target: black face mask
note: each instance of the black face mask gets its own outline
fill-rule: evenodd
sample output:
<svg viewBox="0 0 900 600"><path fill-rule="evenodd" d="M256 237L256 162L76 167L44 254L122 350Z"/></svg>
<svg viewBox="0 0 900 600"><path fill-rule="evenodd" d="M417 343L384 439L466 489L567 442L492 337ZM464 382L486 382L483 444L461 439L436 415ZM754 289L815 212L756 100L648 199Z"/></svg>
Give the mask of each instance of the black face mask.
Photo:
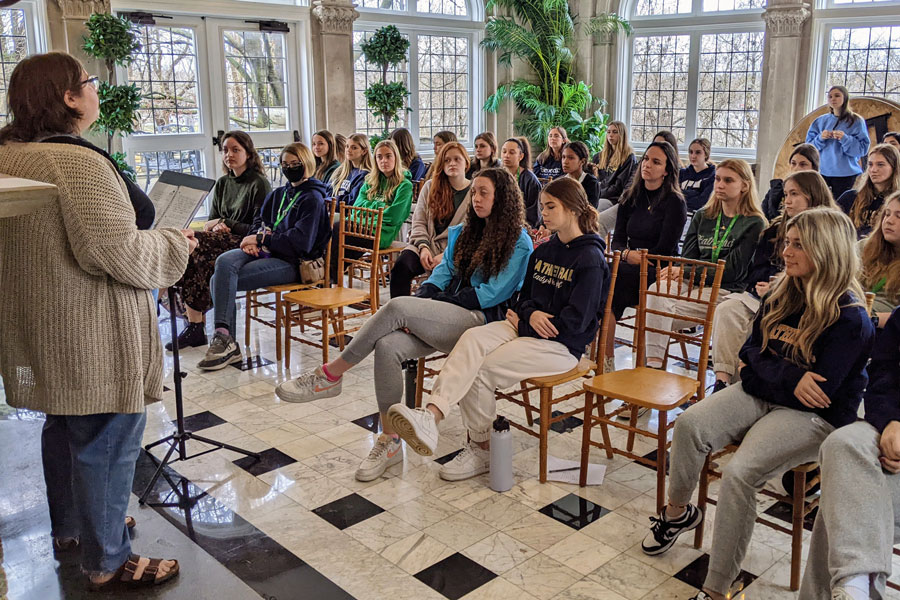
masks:
<svg viewBox="0 0 900 600"><path fill-rule="evenodd" d="M300 181L304 178L305 172L304 166L302 164L295 167L282 167L281 171L287 180L292 183L295 183Z"/></svg>

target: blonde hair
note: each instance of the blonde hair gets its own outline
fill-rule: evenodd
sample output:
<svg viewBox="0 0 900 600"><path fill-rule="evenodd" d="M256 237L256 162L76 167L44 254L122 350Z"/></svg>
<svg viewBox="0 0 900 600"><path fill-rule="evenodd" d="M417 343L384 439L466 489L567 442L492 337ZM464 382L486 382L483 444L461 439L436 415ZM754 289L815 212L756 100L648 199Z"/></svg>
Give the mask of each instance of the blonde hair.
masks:
<svg viewBox="0 0 900 600"><path fill-rule="evenodd" d="M597 165L602 170L615 170L635 152L629 143L627 129L625 123L621 121L611 121L608 127L614 126L618 129L620 140L618 144L614 146L606 141L600 153Z"/></svg>
<svg viewBox="0 0 900 600"><path fill-rule="evenodd" d="M368 186L367 197L370 201L379 195L383 196L385 203L389 205L392 201L394 192L399 185L405 180L405 170L399 150L394 141L390 139L386 139L379 142L375 147L375 155L382 148L388 148L393 154L395 158L395 162L393 170L388 174L384 174L376 167L372 169L366 177L365 182Z"/></svg>
<svg viewBox="0 0 900 600"><path fill-rule="evenodd" d="M748 187L739 198L737 213L744 216L759 216L765 223L767 221L762 211L755 179L750 166L746 161L738 159L727 159L720 162L717 166L717 175L719 170L723 168L733 170ZM722 210L722 200L713 192L702 210L707 218L715 218Z"/></svg>
<svg viewBox="0 0 900 600"><path fill-rule="evenodd" d="M360 168L370 173L374 170L373 160L369 140L365 134L359 133L355 133L349 137L348 144L351 141L362 147L365 151L360 162ZM341 158L341 164L332 175L330 181L332 192L335 196L342 184L349 176L354 166L345 156Z"/></svg>
<svg viewBox="0 0 900 600"><path fill-rule="evenodd" d="M856 230L849 218L840 210L825 208L814 208L803 211L789 220L786 227L796 229L804 251L812 264L812 273L805 280L787 276L780 277L765 300L760 326L762 335L762 352L773 338L777 326L790 316L801 313L796 340L788 354L788 359L799 366L810 368L815 361L813 346L822 333L839 319L842 306L838 302L848 291L854 295L855 305L863 305L864 293L857 279L860 268L860 261L856 248Z"/></svg>
<svg viewBox="0 0 900 600"><path fill-rule="evenodd" d="M311 149L301 142L294 142L283 147L279 155L279 163L283 160L284 154L292 154L298 157L304 168L304 179L314 177L316 168L315 157Z"/></svg>
<svg viewBox="0 0 900 600"><path fill-rule="evenodd" d="M883 289L892 304L896 304L900 297L900 250L884 238L882 227L884 216L892 202L900 202L900 192L895 192L885 199L884 205L878 213L878 218L871 233L863 242L862 255L862 267L859 278L862 285L867 289L871 289L884 277L886 281Z"/></svg>

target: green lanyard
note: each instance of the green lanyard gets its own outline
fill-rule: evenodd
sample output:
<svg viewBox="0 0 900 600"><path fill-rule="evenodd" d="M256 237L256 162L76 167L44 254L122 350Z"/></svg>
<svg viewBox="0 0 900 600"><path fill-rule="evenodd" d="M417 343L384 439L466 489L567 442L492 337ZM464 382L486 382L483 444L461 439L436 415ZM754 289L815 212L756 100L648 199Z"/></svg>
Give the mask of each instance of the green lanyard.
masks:
<svg viewBox="0 0 900 600"><path fill-rule="evenodd" d="M886 277L887 276L883 277L875 284L871 290L871 293L877 294L879 292L885 287L886 283Z"/></svg>
<svg viewBox="0 0 900 600"><path fill-rule="evenodd" d="M302 192L303 191L298 191L294 196L286 208L283 208L287 195L287 190L285 190L277 213L276 219L273 225L273 231L277 228L280 223L289 212Z"/></svg>
<svg viewBox="0 0 900 600"><path fill-rule="evenodd" d="M721 251L719 233L721 225L722 212L720 212L717 218L712 247L712 262L716 262ZM721 240L723 244L727 239L733 227L740 215L735 215L728 226Z"/></svg>

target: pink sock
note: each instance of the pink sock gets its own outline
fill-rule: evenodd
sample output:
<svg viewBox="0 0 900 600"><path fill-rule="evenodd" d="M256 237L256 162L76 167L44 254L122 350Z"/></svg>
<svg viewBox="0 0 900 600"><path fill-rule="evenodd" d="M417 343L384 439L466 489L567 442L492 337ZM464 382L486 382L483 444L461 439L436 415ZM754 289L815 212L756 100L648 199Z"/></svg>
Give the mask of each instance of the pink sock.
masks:
<svg viewBox="0 0 900 600"><path fill-rule="evenodd" d="M226 336L230 337L230 333L228 329L226 328L220 327L215 328L215 333L220 333Z"/></svg>
<svg viewBox="0 0 900 600"><path fill-rule="evenodd" d="M339 376L336 377L330 374L327 369L327 365L323 364L322 366L322 370L328 380L332 382L338 381L341 377Z"/></svg>

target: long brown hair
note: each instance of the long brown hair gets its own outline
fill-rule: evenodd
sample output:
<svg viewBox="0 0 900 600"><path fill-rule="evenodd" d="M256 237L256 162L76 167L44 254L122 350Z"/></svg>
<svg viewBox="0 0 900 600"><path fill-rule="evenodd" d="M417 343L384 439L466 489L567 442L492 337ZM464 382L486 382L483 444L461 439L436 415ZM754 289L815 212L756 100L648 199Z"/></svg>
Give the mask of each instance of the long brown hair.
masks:
<svg viewBox="0 0 900 600"><path fill-rule="evenodd" d="M835 114L834 109L829 109L831 113L838 117L836 125L841 123L842 121L846 121L848 125L853 125L861 116L854 112L849 107L850 95L848 90L846 87L839 85L834 85L829 88L828 93L836 89L842 93L843 97L843 101L840 110L840 114Z"/></svg>
<svg viewBox="0 0 900 600"><path fill-rule="evenodd" d="M646 159L647 152L652 148L659 148L666 155L666 173L661 188L662 192L657 198L656 203L664 202L673 195L683 200L683 193L680 187L678 178L680 166L675 148L667 142L653 142L647 146L641 159L638 163L631 184L624 192L620 198L619 203L636 202L637 198L646 191L645 183L641 174L641 162ZM656 208L655 204L650 206L651 210Z"/></svg>
<svg viewBox="0 0 900 600"><path fill-rule="evenodd" d="M494 198L491 214L486 218L482 218L477 215L472 204L469 208L464 226L457 240L454 251L454 265L457 273L463 281L468 281L475 271L479 270L482 276L486 280L500 273L507 265L513 253L525 223L524 201L516 179L505 168L488 168L480 171L476 177L490 179L494 188Z"/></svg>
<svg viewBox="0 0 900 600"><path fill-rule="evenodd" d="M865 240L862 252L862 267L860 277L860 281L865 289L870 290L884 277L886 281L883 289L891 300L891 304L896 304L900 299L900 250L885 239L882 229L885 214L888 209L888 205L894 202L900 203L900 192L895 192L886 199L877 221L871 233Z"/></svg>
<svg viewBox="0 0 900 600"><path fill-rule="evenodd" d="M265 176L265 169L261 159L249 134L243 131L238 130L234 130L223 134L220 140L220 148L224 148L224 142L228 139L233 139L247 152L246 171L254 171ZM231 173L231 170L225 165L223 160L222 166L225 173Z"/></svg>
<svg viewBox="0 0 900 600"><path fill-rule="evenodd" d="M556 160L561 160L561 153L565 146L569 141L565 128L561 126L553 126L548 131L548 136L549 138L549 133L555 130L562 136L562 143L558 155L553 151L548 142L544 150L540 153L536 159L538 163L543 163L551 157Z"/></svg>
<svg viewBox="0 0 900 600"><path fill-rule="evenodd" d="M315 156L316 169L313 177L324 182L325 173L335 160L337 160L336 143L334 135L329 130L319 130L312 135L319 136L325 140L328 147L328 151L324 157Z"/></svg>
<svg viewBox="0 0 900 600"><path fill-rule="evenodd" d="M499 148L497 139L493 132L487 131L477 135L474 140L476 142L481 140L488 144L492 148L491 157L488 162L487 166L490 167L494 166L498 158ZM485 165L481 164L479 159L472 158L472 162L478 161L477 166L484 169Z"/></svg>
<svg viewBox="0 0 900 600"><path fill-rule="evenodd" d="M410 164L419 156L415 148L415 144L412 136L408 129L404 128L397 128L391 132L390 137L396 144L400 154L404 167L409 168Z"/></svg>
<svg viewBox="0 0 900 600"><path fill-rule="evenodd" d="M79 97L82 92L83 67L76 58L64 52L51 52L31 56L24 59L14 68L9 80L7 100L12 119L0 132L0 145L12 141L25 142L34 141L55 134L81 134L76 130L78 121L84 116L76 109L70 107L64 102L67 91Z"/></svg>
<svg viewBox="0 0 900 600"><path fill-rule="evenodd" d="M838 209L828 186L821 174L816 171L798 171L785 178L784 183L793 182L807 199L808 205L807 210L814 208L823 208ZM773 241L775 250L771 255L770 263L779 267L783 267L783 258L780 251L783 247L787 228L787 223L790 219L784 211L783 202L781 213L773 219L767 230L763 231L762 236L766 235L766 232L774 228L777 233Z"/></svg>
<svg viewBox="0 0 900 600"><path fill-rule="evenodd" d="M463 145L458 142L450 142L442 146L433 164L430 193L427 200L429 209L436 222L445 222L451 219L455 210L453 199L454 191L447 176L444 172L444 163L449 152L456 151L462 155L465 165L464 174L470 166L469 158Z"/></svg>
<svg viewBox="0 0 900 600"><path fill-rule="evenodd" d="M624 122L620 121L611 121L607 128L615 126L619 133L620 142L614 146L610 144L607 138L599 155L597 164L600 169L605 170L615 170L634 153L634 151L628 140L628 131Z"/></svg>
<svg viewBox="0 0 900 600"><path fill-rule="evenodd" d="M765 215L762 211L755 179L750 164L741 159L727 159L720 162L717 166L717 174L720 169L728 169L734 171L747 186L747 190L742 193L737 206L737 213L743 216L758 216L766 223ZM702 208L707 218L715 218L722 210L722 202L714 192Z"/></svg>
<svg viewBox="0 0 900 600"><path fill-rule="evenodd" d="M856 186L857 194L850 211L849 215L855 227L859 229L865 226L873 226L880 217L880 211L872 214L870 223L862 223L863 215L871 205L878 194L869 176L867 170L859 179ZM870 150L868 156L878 153L886 160L891 167L893 173L887 183L887 187L883 193L887 196L900 190L900 153L896 148L889 144L882 143L875 146Z"/></svg>
<svg viewBox="0 0 900 600"><path fill-rule="evenodd" d="M581 183L569 177L562 177L551 181L543 188L541 194L549 196L560 202L564 208L575 213L578 220L579 229L584 233L596 233L599 229L599 212L589 204L586 193Z"/></svg>

